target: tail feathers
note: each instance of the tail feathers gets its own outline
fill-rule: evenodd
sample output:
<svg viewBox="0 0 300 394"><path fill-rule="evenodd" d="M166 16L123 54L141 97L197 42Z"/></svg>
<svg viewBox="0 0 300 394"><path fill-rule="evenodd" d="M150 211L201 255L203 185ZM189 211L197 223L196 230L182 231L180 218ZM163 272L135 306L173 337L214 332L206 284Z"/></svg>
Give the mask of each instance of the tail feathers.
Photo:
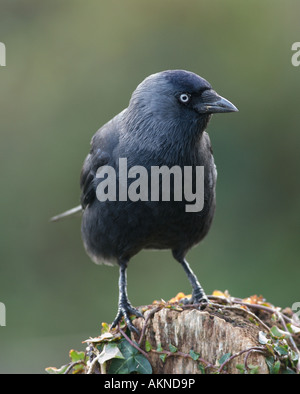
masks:
<svg viewBox="0 0 300 394"><path fill-rule="evenodd" d="M57 221L62 219L66 217L75 215L77 213L82 212L82 206L80 205L78 206L73 208L62 213L51 218L50 221Z"/></svg>

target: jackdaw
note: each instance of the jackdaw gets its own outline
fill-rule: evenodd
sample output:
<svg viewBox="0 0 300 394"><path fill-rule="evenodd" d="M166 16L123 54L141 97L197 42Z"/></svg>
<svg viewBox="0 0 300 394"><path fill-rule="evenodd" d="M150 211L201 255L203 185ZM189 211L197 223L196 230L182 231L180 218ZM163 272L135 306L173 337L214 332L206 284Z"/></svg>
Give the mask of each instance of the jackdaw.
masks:
<svg viewBox="0 0 300 394"><path fill-rule="evenodd" d="M205 237L211 225L215 210L215 191L217 174L209 137L205 130L213 113L237 112L237 108L230 102L216 93L207 81L194 73L183 70L167 70L149 76L140 83L132 95L128 107L99 129L92 138L90 151L84 162L80 178L81 194L81 205L54 218L55 220L82 210L82 238L87 253L96 264L120 265L118 314L112 324L113 328L124 318L130 330L136 331L129 315L142 316L140 312L130 304L127 293L126 269L131 258L143 249L170 249L174 257L182 266L192 286L192 296L191 303L199 304L208 302L205 293L185 258L188 251ZM138 177L137 172L121 181L121 173L128 170L120 167L121 158L126 160L128 168L144 168L149 177L146 184L151 188L151 168L179 168L184 172L184 168L192 168L191 187L195 191L197 173L196 168L204 168L203 182L204 188L202 210L187 211L186 207L191 201L187 199L183 189L179 189L182 198L177 198L175 187L175 175L170 173L170 188L168 201L162 198L163 190L159 190L159 198L151 199L150 193L146 197L141 190L136 190L137 199L129 199L127 194L120 188L129 188ZM106 179L106 196L101 196L98 187ZM115 170L115 174L111 179L116 185L109 185L108 181L109 169ZM160 177L158 187L165 187ZM114 192L111 196L107 191L110 186Z"/></svg>

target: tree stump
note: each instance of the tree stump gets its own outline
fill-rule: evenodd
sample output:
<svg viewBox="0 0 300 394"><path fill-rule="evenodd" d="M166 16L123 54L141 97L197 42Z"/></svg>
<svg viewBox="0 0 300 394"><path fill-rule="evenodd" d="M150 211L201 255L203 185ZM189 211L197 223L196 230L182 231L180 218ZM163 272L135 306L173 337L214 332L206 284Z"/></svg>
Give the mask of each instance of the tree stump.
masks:
<svg viewBox="0 0 300 394"><path fill-rule="evenodd" d="M217 292L209 296L210 302L203 309L203 305L186 305L184 301L186 297L181 293L168 302L163 301L139 308L145 318L133 318L133 324L140 333L130 333L124 321L113 330L108 323L102 323L101 334L95 338L90 338L84 341L87 346L85 352L70 351L71 362L59 368L51 367L46 368L48 373L117 374L139 373L144 374L212 374L219 373L235 374L239 373L280 374L300 374L300 321L297 314L287 307L283 310L268 303L261 297L253 296L243 299L231 297L228 293Z"/></svg>
<svg viewBox="0 0 300 394"><path fill-rule="evenodd" d="M204 367L217 365L224 355L239 355L226 363L226 372L230 374L240 373L236 365L245 365L245 356L247 364L258 367L258 374L268 374L269 372L263 352L258 349L262 347L259 341L259 332L265 329L259 325L249 321L249 315L245 314L243 309L225 310L213 306L209 306L203 311L196 309L175 310L164 308L153 314L151 309L145 312L145 319L149 316L144 338L140 347L144 348L146 340L154 351L148 353L154 374L199 374L203 369L199 368L199 362ZM145 322L142 318L134 319L134 325L142 332ZM199 359L195 360L190 355L199 354ZM165 361L159 356L166 354ZM137 342L137 337L134 333L133 338ZM159 348L163 350L159 352L154 350ZM210 372L216 372L213 368Z"/></svg>

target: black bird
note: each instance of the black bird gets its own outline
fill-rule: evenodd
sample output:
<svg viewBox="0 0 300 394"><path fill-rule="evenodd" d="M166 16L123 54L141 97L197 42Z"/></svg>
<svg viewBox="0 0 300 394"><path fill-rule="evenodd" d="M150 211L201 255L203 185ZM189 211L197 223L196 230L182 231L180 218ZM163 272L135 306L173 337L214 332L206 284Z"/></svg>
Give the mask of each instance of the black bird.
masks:
<svg viewBox="0 0 300 394"><path fill-rule="evenodd" d="M112 325L114 328L123 316L130 330L135 330L129 315L142 316L140 312L130 304L127 293L126 270L130 259L143 249L170 249L174 257L182 266L187 275L192 287L192 303L208 302L205 293L185 259L187 252L204 238L211 225L215 209L215 191L217 174L209 137L205 130L213 113L237 112L237 108L227 100L216 93L207 81L194 73L182 70L168 70L151 75L142 82L133 93L128 107L99 129L92 138L90 152L86 158L82 169L80 181L82 205L52 219L54 220L81 210L83 211L82 224L82 237L86 251L94 262L113 265L118 264L120 268L118 313ZM128 169L138 165L145 168L149 177L147 185L151 188L151 168L165 166L169 168L176 166L184 172L184 168L193 168L191 182L194 189L196 184L196 168L204 165L204 198L202 210L188 213L185 208L190 204L182 190L181 198L175 198L175 191L170 187L170 201L163 201L161 191L157 202L140 194L140 198L135 201L119 196L121 171L125 171L120 166L120 158L126 158ZM114 168L116 175L116 199L101 199L97 192L97 188L106 178L99 173L108 166ZM128 188L135 177L128 180ZM169 185L175 185L174 177ZM162 186L162 178L158 186Z"/></svg>

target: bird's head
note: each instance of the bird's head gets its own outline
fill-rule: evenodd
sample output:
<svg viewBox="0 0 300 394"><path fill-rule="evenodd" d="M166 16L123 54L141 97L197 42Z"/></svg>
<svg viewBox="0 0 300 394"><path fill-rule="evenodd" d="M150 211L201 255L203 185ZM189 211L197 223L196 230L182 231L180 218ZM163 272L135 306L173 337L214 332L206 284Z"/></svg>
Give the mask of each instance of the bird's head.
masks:
<svg viewBox="0 0 300 394"><path fill-rule="evenodd" d="M168 122L174 122L200 124L205 128L212 113L220 113L235 112L239 110L229 101L216 93L207 81L194 73L182 70L168 70L151 75L142 82L133 93L129 106L133 111L137 110L140 117L142 113L146 116L153 116L157 121Z"/></svg>

